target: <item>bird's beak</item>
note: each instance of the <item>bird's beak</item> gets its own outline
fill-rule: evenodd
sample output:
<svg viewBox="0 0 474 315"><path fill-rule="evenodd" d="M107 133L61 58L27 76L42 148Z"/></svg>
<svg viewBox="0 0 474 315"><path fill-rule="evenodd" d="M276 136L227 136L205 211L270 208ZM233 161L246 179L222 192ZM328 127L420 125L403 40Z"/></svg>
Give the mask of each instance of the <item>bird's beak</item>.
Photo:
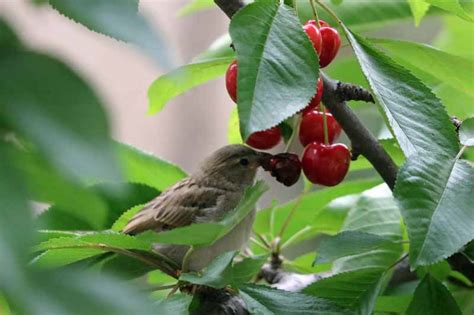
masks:
<svg viewBox="0 0 474 315"><path fill-rule="evenodd" d="M273 156L274 155L264 152L257 152L258 157L258 161L259 165L265 168L265 166L269 165L270 161L270 160Z"/></svg>

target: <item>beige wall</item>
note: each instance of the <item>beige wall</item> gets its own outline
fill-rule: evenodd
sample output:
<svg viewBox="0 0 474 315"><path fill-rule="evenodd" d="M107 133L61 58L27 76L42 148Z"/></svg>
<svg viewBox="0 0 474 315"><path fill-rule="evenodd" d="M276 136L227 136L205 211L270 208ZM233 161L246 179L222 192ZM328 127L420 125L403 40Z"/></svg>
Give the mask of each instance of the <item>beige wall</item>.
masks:
<svg viewBox="0 0 474 315"><path fill-rule="evenodd" d="M225 132L228 115L233 105L225 92L224 83L222 79L209 83L171 101L163 111L156 115L147 116L147 90L150 83L164 72L151 59L132 46L92 32L60 15L48 6L37 7L25 0L0 0L0 15L7 19L24 41L35 49L47 52L67 62L89 81L103 100L107 108L115 137L120 140L154 153L178 164L189 171L195 168L197 162L208 153L226 143L226 136ZM183 64L189 62L191 58L203 50L218 36L226 32L228 18L218 10L213 10L186 17L177 17L177 11L188 1L178 0L140 0L140 10L156 28L161 31L177 64Z"/></svg>

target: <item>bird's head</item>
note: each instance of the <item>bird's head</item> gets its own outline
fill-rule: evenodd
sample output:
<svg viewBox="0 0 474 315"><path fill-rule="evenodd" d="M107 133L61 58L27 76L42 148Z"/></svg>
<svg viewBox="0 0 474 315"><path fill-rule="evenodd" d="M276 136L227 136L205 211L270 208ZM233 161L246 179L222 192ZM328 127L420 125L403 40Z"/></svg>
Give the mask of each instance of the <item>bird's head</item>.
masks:
<svg viewBox="0 0 474 315"><path fill-rule="evenodd" d="M259 166L273 156L267 153L256 151L249 147L243 145L235 144L225 146L219 149L203 161L200 167L200 173L207 177L217 176L218 177L222 177L231 182L246 185L252 184Z"/></svg>

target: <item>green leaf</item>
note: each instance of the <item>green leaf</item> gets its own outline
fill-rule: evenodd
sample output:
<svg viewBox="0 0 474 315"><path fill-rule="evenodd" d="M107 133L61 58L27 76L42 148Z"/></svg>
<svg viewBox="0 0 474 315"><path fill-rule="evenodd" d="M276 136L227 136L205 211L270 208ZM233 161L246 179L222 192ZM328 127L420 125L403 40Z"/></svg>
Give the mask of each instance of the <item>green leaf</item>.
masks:
<svg viewBox="0 0 474 315"><path fill-rule="evenodd" d="M392 243L394 241L389 238L369 233L357 231L344 231L336 235L323 239L317 249L318 255L314 263L322 263L331 261L339 258L373 250Z"/></svg>
<svg viewBox="0 0 474 315"><path fill-rule="evenodd" d="M405 314L409 304L414 297L411 295L397 295L395 296L379 296L376 301L374 309L375 312L394 313L400 313Z"/></svg>
<svg viewBox="0 0 474 315"><path fill-rule="evenodd" d="M90 233L76 237L61 237L47 240L34 247L34 251L39 251L63 248L97 248L107 250L107 247L147 251L151 249L151 243L139 239L133 236L128 235L115 232L99 232L97 233Z"/></svg>
<svg viewBox="0 0 474 315"><path fill-rule="evenodd" d="M474 146L474 117L469 118L463 121L459 131L459 136L461 144L467 146Z"/></svg>
<svg viewBox="0 0 474 315"><path fill-rule="evenodd" d="M229 34L225 33L214 40L208 48L193 58L193 62L197 62L225 57L227 57L235 59L235 51L231 47L232 41Z"/></svg>
<svg viewBox="0 0 474 315"><path fill-rule="evenodd" d="M334 303L324 299L308 296L304 294L279 290L265 286L248 284L240 287L240 295L246 303L247 307L252 314L264 315L305 314L350 314L352 313Z"/></svg>
<svg viewBox="0 0 474 315"><path fill-rule="evenodd" d="M230 115L228 123L227 138L229 144L242 144L243 142L240 131L239 122L238 112L237 107L234 107L231 112Z"/></svg>
<svg viewBox="0 0 474 315"><path fill-rule="evenodd" d="M468 21L472 22L473 20L465 11L460 4L458 0L424 0L427 2L442 9L457 15L458 16Z"/></svg>
<svg viewBox="0 0 474 315"><path fill-rule="evenodd" d="M100 249L92 248L66 248L60 249L48 250L35 257L32 261L32 265L42 268L47 268L51 269L60 267L74 263L91 257L99 255L104 253L104 251Z"/></svg>
<svg viewBox="0 0 474 315"><path fill-rule="evenodd" d="M474 238L474 214L472 210L472 193L474 189L474 168L469 162L457 158L451 159L433 152L428 155L415 155L408 160L399 173L395 189L395 195L398 200L407 228L410 242L410 263L413 268L434 263L453 254L465 244Z"/></svg>
<svg viewBox="0 0 474 315"><path fill-rule="evenodd" d="M430 6L431 5L424 0L408 0L408 2L414 18L416 27L417 26L419 26L420 22L427 12Z"/></svg>
<svg viewBox="0 0 474 315"><path fill-rule="evenodd" d="M203 246L212 244L217 240L228 233L234 227L244 219L254 208L257 201L260 197L269 187L261 181L258 181L253 187L249 188L245 191L244 195L235 209L227 215L220 221L215 223L202 223L192 224L188 226L182 227L167 231L152 234L144 233L141 237L148 239L152 242L170 244L192 245Z"/></svg>
<svg viewBox="0 0 474 315"><path fill-rule="evenodd" d="M178 15L181 16L185 16L189 15L208 9L215 7L215 4L213 0L193 0L179 10Z"/></svg>
<svg viewBox="0 0 474 315"><path fill-rule="evenodd" d="M118 151L121 163L124 170L125 176L128 182L144 184L162 191L184 178L187 174L179 167L165 160L156 157L151 154L144 152L126 144L118 143Z"/></svg>
<svg viewBox="0 0 474 315"><path fill-rule="evenodd" d="M176 294L164 299L163 299L156 304L155 314L166 315L188 315L189 313L188 309L192 301L193 297L187 294Z"/></svg>
<svg viewBox="0 0 474 315"><path fill-rule="evenodd" d="M306 294L335 301L339 304L349 308L353 311L357 309L359 314L370 314L377 295L381 288L381 268L366 268L350 272L340 273L330 277L318 280L301 291Z"/></svg>
<svg viewBox="0 0 474 315"><path fill-rule="evenodd" d="M443 83L456 90L474 98L474 82L472 79L472 73L474 70L474 61L468 59L444 52L428 45L405 41L397 40L377 39L372 41L387 49L388 54L396 61L426 83L439 84ZM426 64L431 65L426 68Z"/></svg>
<svg viewBox="0 0 474 315"><path fill-rule="evenodd" d="M142 205L137 205L124 212L115 222L112 226L111 230L119 232L120 231L124 228L133 217L136 214L144 207L144 204L140 204Z"/></svg>
<svg viewBox="0 0 474 315"><path fill-rule="evenodd" d="M260 272L261 268L267 260L268 255L261 255L263 256L247 257L240 261L234 263L232 267L232 286L239 286L249 281L253 278Z"/></svg>
<svg viewBox="0 0 474 315"><path fill-rule="evenodd" d="M103 108L95 95L85 83L73 72L66 66L59 61L43 55L27 52L16 52L3 55L0 61L0 114L5 121L18 132L34 142L45 156L58 168L63 171L81 178L95 178L115 180L120 178L118 166L112 144L108 135L108 126Z"/></svg>
<svg viewBox="0 0 474 315"><path fill-rule="evenodd" d="M318 58L294 11L289 7L274 1L259 1L246 6L235 14L230 25L230 32L237 54L239 72L237 88L240 128L243 139L247 139L251 133L271 128L305 107L315 92L316 81L319 74Z"/></svg>
<svg viewBox="0 0 474 315"><path fill-rule="evenodd" d="M236 251L231 251L220 255L217 257L206 267L198 274L194 272L190 273L184 273L180 276L180 280L189 282L195 284L204 285L209 286L215 288L222 288L231 283L232 273L230 268L228 268L231 264L233 259L236 254Z"/></svg>
<svg viewBox="0 0 474 315"><path fill-rule="evenodd" d="M148 91L149 107L148 113L153 114L162 110L168 101L177 96L193 88L223 75L227 68L234 58L226 57L221 58L211 59L182 66L166 74L161 76L151 84Z"/></svg>
<svg viewBox="0 0 474 315"><path fill-rule="evenodd" d="M409 156L417 152L429 154L443 152L454 157L458 150L458 144L454 130L449 118L442 105L432 92L407 70L394 62L375 48L366 40L345 28L348 37L364 73L385 116L405 155Z"/></svg>
<svg viewBox="0 0 474 315"><path fill-rule="evenodd" d="M443 16L443 27L436 40L435 41L436 46L444 51L470 59L474 59L474 49L472 49L472 38L474 35L474 28L472 23L458 18L451 15Z"/></svg>
<svg viewBox="0 0 474 315"><path fill-rule="evenodd" d="M0 48L2 48L2 50L18 48L22 45L14 32L6 22L1 17L0 19Z"/></svg>
<svg viewBox="0 0 474 315"><path fill-rule="evenodd" d="M455 315L461 315L461 312L456 302L446 287L439 281L427 274L415 290L414 297L407 310L406 315L442 315L446 314Z"/></svg>
<svg viewBox="0 0 474 315"><path fill-rule="evenodd" d="M77 22L82 24L90 30L103 34L122 41L131 43L139 47L164 66L170 65L171 61L163 41L153 29L143 16L139 15L138 4L138 0L116 0L112 1L104 0L48 0L52 7L67 17Z"/></svg>
<svg viewBox="0 0 474 315"><path fill-rule="evenodd" d="M337 259L333 264L333 270L336 274L330 277L318 281L305 288L302 292L329 299L347 306L361 314L372 314L376 298L380 291L386 278L387 270L400 258L402 251L401 245L394 242L401 240L400 215L395 201L389 188L384 184L365 191L358 200L356 205L350 210L343 227L344 236L349 235L364 235L363 247L346 251L347 256Z"/></svg>
<svg viewBox="0 0 474 315"><path fill-rule="evenodd" d="M58 224L58 221L66 222L72 221L74 227L79 228L94 228L98 229L102 228L106 220L108 210L106 202L101 196L87 188L83 185L65 177L51 166L48 162L37 154L18 150L14 150L14 162L18 170L23 172L26 184L28 188L31 199L47 203L54 203L57 207L50 207L51 211L47 210L39 215L37 221L41 227L51 229L63 229L67 224ZM61 213L55 216L55 209L60 209Z"/></svg>
<svg viewBox="0 0 474 315"><path fill-rule="evenodd" d="M306 194L298 205L294 215L283 236L281 241L285 241L295 233L307 226L311 226L314 220L323 208L334 199L348 194L361 192L379 183L381 180L366 180L347 182L341 184L336 187L326 188ZM263 234L276 235L288 214L295 205L295 200L274 208L268 208L260 210L257 214L254 225L254 229L258 232ZM271 224L271 219L274 223Z"/></svg>

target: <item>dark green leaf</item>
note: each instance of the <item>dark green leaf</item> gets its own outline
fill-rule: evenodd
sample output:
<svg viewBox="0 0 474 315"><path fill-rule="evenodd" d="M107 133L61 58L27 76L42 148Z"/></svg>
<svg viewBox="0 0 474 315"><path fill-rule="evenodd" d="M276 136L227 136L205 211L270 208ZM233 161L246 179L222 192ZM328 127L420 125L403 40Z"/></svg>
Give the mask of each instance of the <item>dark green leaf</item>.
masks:
<svg viewBox="0 0 474 315"><path fill-rule="evenodd" d="M236 254L236 251L230 251L218 256L206 267L198 274L194 272L190 273L184 273L180 276L180 280L187 281L194 284L204 285L209 286L215 288L222 288L231 283L232 281L232 272L231 268L227 268L231 265L233 259Z"/></svg>
<svg viewBox="0 0 474 315"><path fill-rule="evenodd" d="M259 273L263 265L267 260L268 256L263 254L262 256L250 257L245 258L241 261L234 263L232 267L232 285L239 286L249 281Z"/></svg>
<svg viewBox="0 0 474 315"><path fill-rule="evenodd" d="M386 185L379 185L363 193L347 216L342 230L351 234L364 232L372 234L370 242L367 238L366 247L362 246L358 251L347 251L348 256L335 260L333 266L334 276L316 282L307 287L303 292L321 297L330 299L348 306L361 314L371 314L374 306L375 300L381 289L385 279L387 270L398 260L402 252L401 245L393 241L401 240L400 213L390 190ZM371 242L379 242L376 247L369 246Z"/></svg>
<svg viewBox="0 0 474 315"><path fill-rule="evenodd" d="M156 314L163 315L188 315L189 313L188 309L192 301L192 296L185 294L176 294L170 297L159 301L156 305L157 306L156 310Z"/></svg>
<svg viewBox="0 0 474 315"><path fill-rule="evenodd" d="M144 17L139 14L138 5L138 0L116 0L112 1L104 0L49 0L50 5L62 14L83 25L91 30L114 38L119 40L137 45L152 57L163 65L169 65L171 61L163 41L151 27Z"/></svg>
<svg viewBox="0 0 474 315"><path fill-rule="evenodd" d="M173 98L197 86L222 76L225 72L228 66L233 60L235 58L229 57L225 57L221 58L211 59L185 65L159 77L150 86L148 92L149 108L148 112L152 114L158 112L163 109L167 102Z"/></svg>
<svg viewBox="0 0 474 315"><path fill-rule="evenodd" d="M16 48L21 46L21 44L15 33L6 22L1 17L0 19L0 47L3 50L9 49Z"/></svg>
<svg viewBox="0 0 474 315"><path fill-rule="evenodd" d="M48 250L42 253L34 258L31 263L36 267L47 268L51 269L60 267L74 263L85 259L99 255L104 253L104 251L100 249L94 248L85 248L68 248L60 249Z"/></svg>
<svg viewBox="0 0 474 315"><path fill-rule="evenodd" d="M260 1L248 5L236 13L232 19L230 26L230 32L237 54L239 72L237 89L240 124L240 129L243 139L247 139L251 133L273 127L305 107L315 92L316 81L318 76L318 58L295 13L291 8L276 1Z"/></svg>
<svg viewBox="0 0 474 315"><path fill-rule="evenodd" d="M425 156L416 155L410 158L399 172L395 189L395 195L398 200L407 227L410 244L410 263L413 268L422 265L426 265L434 263L453 254L474 237L474 214L472 210L472 193L474 189L474 168L469 162L455 158L451 159L432 153Z"/></svg>
<svg viewBox="0 0 474 315"><path fill-rule="evenodd" d="M449 118L442 105L432 92L407 70L398 65L371 45L368 41L346 29L345 30L364 73L398 141L406 156L410 156L416 152L429 154L442 152L451 156L455 155L458 150L458 144L454 130Z"/></svg>
<svg viewBox="0 0 474 315"><path fill-rule="evenodd" d="M10 54L3 55L0 61L0 115L17 131L33 141L50 161L59 169L82 178L119 179L119 173L118 166L112 144L108 135L108 126L104 112L100 103L96 96L82 80L65 65L54 59L43 55L26 52L17 52Z"/></svg>
<svg viewBox="0 0 474 315"><path fill-rule="evenodd" d="M153 242L171 244L196 245L202 246L211 244L226 234L235 226L245 218L254 208L257 201L260 197L268 188L261 180L254 186L247 189L243 197L235 209L220 221L215 223L199 223L171 230L151 235L147 233L143 234L141 237L148 239Z"/></svg>
<svg viewBox="0 0 474 315"><path fill-rule="evenodd" d="M409 304L414 297L411 295L397 295L395 296L379 296L376 301L375 308L374 306L374 311L378 312L395 313L400 313L405 314Z"/></svg>
<svg viewBox="0 0 474 315"><path fill-rule="evenodd" d="M407 310L407 315L462 315L456 302L446 287L439 281L427 274L423 280L421 281L416 290L412 301Z"/></svg>
<svg viewBox="0 0 474 315"><path fill-rule="evenodd" d="M336 235L322 240L322 241L317 250L318 255L314 263L319 263L328 262L343 257L357 254L380 248L385 245L392 243L393 241L389 238L369 233L357 231L344 231Z"/></svg>
<svg viewBox="0 0 474 315"><path fill-rule="evenodd" d="M469 118L463 121L459 131L459 136L461 144L467 146L474 146L474 117Z"/></svg>
<svg viewBox="0 0 474 315"><path fill-rule="evenodd" d="M119 232L120 231L124 228L133 217L133 216L141 210L144 206L142 203L141 205L137 205L124 212L120 217L116 220L111 228L111 230Z"/></svg>
<svg viewBox="0 0 474 315"><path fill-rule="evenodd" d="M252 314L264 315L309 314L322 314L326 315L347 314L352 313L334 303L327 300L310 296L304 294L279 290L265 286L248 284L240 287L240 295L246 303L247 307Z"/></svg>

